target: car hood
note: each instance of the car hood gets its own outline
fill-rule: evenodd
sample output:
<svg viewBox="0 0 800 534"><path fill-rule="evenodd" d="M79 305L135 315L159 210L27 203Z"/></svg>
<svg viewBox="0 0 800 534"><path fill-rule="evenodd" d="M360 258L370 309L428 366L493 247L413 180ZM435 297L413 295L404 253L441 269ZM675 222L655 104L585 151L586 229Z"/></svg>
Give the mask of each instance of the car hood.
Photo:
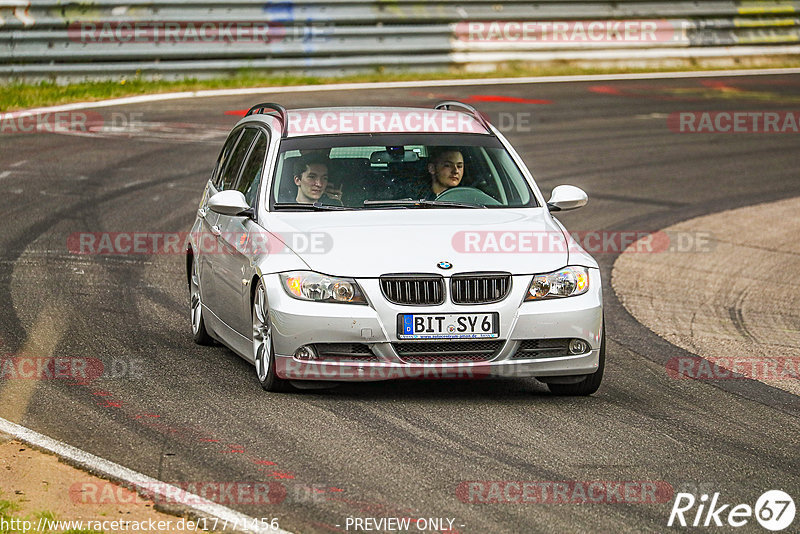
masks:
<svg viewBox="0 0 800 534"><path fill-rule="evenodd" d="M323 212L272 212L264 222L267 229L277 236L313 270L330 275L369 278L391 273L437 273L447 276L461 272L496 271L524 274L550 272L565 266L568 260L568 244L561 229L543 208L508 209L418 209ZM439 262L449 262L453 267L445 270L438 267Z"/></svg>

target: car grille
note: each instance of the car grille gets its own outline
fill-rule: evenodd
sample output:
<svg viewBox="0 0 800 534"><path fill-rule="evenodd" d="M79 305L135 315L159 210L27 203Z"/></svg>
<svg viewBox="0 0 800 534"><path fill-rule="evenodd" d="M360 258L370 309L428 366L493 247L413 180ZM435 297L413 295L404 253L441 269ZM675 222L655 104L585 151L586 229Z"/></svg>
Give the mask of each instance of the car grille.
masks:
<svg viewBox="0 0 800 534"><path fill-rule="evenodd" d="M556 338L554 339L535 339L522 341L512 359L528 359L548 357L553 357L570 356L569 347L570 338Z"/></svg>
<svg viewBox="0 0 800 534"><path fill-rule="evenodd" d="M461 274L453 276L451 280L451 299L454 304L482 304L498 302L504 299L510 293L512 277L507 273L475 273L473 274Z"/></svg>
<svg viewBox="0 0 800 534"><path fill-rule="evenodd" d="M500 350L505 343L501 339L491 341L474 341L438 342L393 343L394 348L400 358L407 363L454 363L487 361L493 358Z"/></svg>
<svg viewBox="0 0 800 534"><path fill-rule="evenodd" d="M355 361L380 361L367 345L358 343L327 343L313 345L316 351L319 359L325 361L344 361L348 360Z"/></svg>
<svg viewBox="0 0 800 534"><path fill-rule="evenodd" d="M438 305L444 302L445 295L443 277L416 275L387 275L380 278L381 289L385 298L390 302L401 305Z"/></svg>

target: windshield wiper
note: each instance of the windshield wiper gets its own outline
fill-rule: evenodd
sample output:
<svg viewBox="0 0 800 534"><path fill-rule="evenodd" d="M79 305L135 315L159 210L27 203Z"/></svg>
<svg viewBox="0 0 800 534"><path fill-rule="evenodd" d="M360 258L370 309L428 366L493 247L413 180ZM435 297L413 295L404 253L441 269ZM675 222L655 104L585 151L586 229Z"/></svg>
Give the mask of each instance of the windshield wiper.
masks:
<svg viewBox="0 0 800 534"><path fill-rule="evenodd" d="M342 206L328 205L324 205L320 202L316 202L312 204L296 203L283 202L273 204L273 207L277 209L313 210L314 211L334 211L351 210L352 208Z"/></svg>
<svg viewBox="0 0 800 534"><path fill-rule="evenodd" d="M485 208L487 206L455 202L420 199L416 200L409 199L383 200L366 200L363 202L364 206L389 207L397 206L406 207L437 207L460 208Z"/></svg>

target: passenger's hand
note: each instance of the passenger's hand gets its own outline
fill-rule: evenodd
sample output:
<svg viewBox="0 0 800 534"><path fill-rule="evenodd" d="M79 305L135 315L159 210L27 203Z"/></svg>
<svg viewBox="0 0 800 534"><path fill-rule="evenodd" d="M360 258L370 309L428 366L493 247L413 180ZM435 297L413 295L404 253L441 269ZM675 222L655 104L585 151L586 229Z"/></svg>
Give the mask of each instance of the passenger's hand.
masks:
<svg viewBox="0 0 800 534"><path fill-rule="evenodd" d="M340 184L337 185L329 183L327 186L325 193L332 199L341 201L342 193L342 185Z"/></svg>

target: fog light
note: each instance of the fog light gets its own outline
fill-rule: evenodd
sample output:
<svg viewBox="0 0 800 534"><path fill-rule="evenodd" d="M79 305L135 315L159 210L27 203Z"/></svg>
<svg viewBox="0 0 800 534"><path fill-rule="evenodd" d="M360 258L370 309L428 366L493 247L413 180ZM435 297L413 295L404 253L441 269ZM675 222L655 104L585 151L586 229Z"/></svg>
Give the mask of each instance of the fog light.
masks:
<svg viewBox="0 0 800 534"><path fill-rule="evenodd" d="M300 347L295 353L294 356L295 359L307 361L317 359L317 355L313 347L309 345Z"/></svg>
<svg viewBox="0 0 800 534"><path fill-rule="evenodd" d="M572 339L569 343L568 347L571 354L577 355L578 354L583 354L589 350L589 345L585 341L578 339Z"/></svg>

